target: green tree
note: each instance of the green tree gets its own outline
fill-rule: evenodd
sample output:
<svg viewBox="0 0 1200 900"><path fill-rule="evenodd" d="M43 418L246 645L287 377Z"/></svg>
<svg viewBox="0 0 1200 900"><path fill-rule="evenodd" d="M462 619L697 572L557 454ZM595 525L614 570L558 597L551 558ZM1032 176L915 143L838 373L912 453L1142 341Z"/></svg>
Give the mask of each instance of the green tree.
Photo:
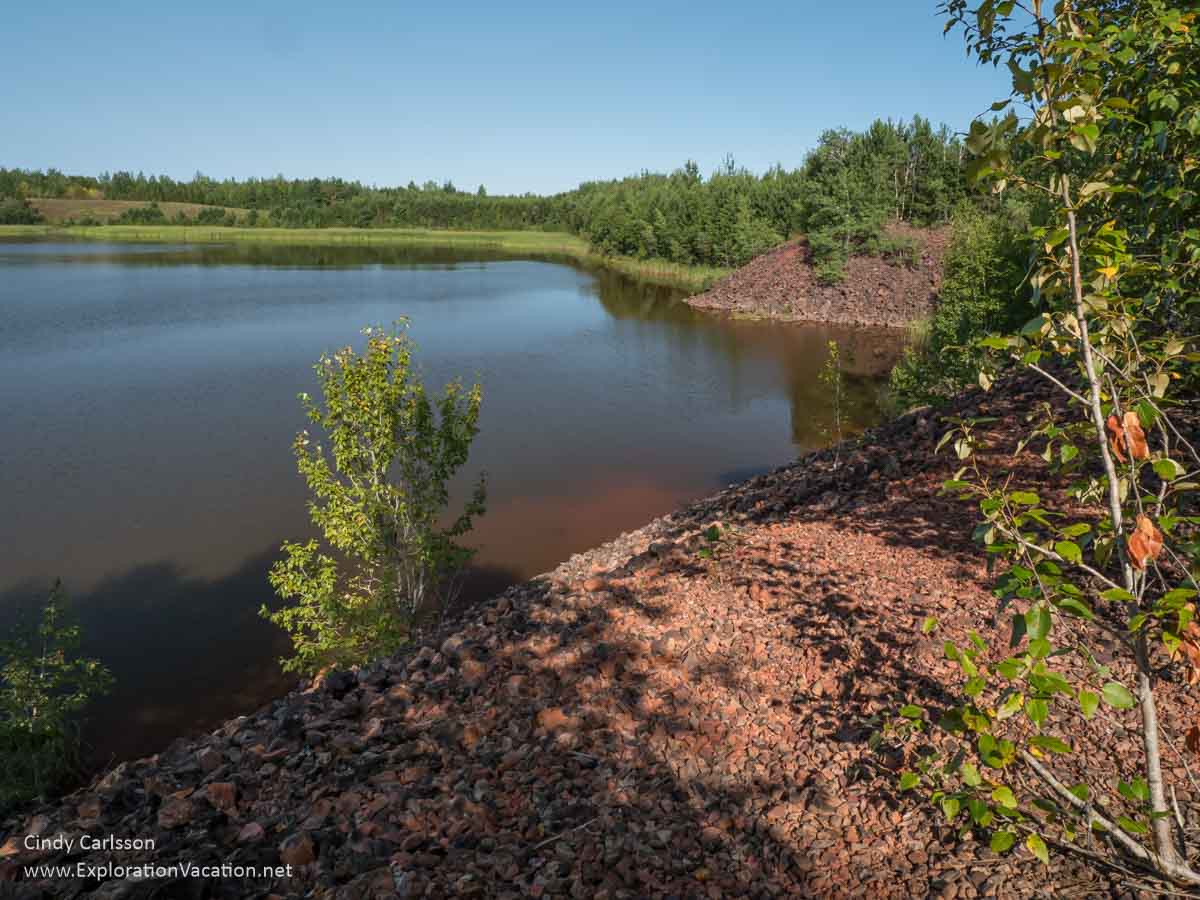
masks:
<svg viewBox="0 0 1200 900"><path fill-rule="evenodd" d="M956 213L952 222L950 239L943 261L943 274L934 315L891 374L889 388L895 401L903 408L944 401L976 381L984 353L977 340L991 332L1006 331L1019 327L1034 310L1020 290L1025 278L1031 244L1026 236L1029 214L1016 203L997 213L987 212L972 204L964 204Z"/></svg>
<svg viewBox="0 0 1200 900"><path fill-rule="evenodd" d="M477 431L482 389L451 383L434 403L413 369L413 346L403 331L368 328L366 349L360 356L351 346L322 357L316 368L325 401L320 406L305 394L299 396L310 420L325 432L329 451L303 430L293 444L298 467L313 496L308 511L333 555L321 551L317 540L283 543L284 558L274 565L268 578L281 597L296 602L273 613L264 607L261 614L290 633L296 655L283 662L285 670L312 673L328 665L360 664L400 647L419 618L444 607L457 594L458 576L474 552L456 542L485 510L485 486L481 475L463 509L447 528L438 523L450 504L449 481L465 463Z"/></svg>
<svg viewBox="0 0 1200 900"><path fill-rule="evenodd" d="M1189 681L1200 680L1200 628L1194 620L1200 568L1200 516L1191 514L1188 497L1200 476L1200 456L1180 424L1180 413L1195 407L1196 306L1200 299L1200 232L1193 227L1200 186L1200 49L1196 6L1158 0L1123 0L1094 4L986 1L971 10L965 0L949 0L947 28L963 25L969 49L984 62L1006 64L1013 76L1013 94L993 107L1022 106L1028 114L971 126L972 173L1046 205L1046 217L1028 233L1040 252L1028 280L1040 312L1016 334L990 336L982 344L996 356L979 371L985 390L1002 364L1021 366L1052 384L1065 401L1038 412L1018 451L1033 446L1067 487L1064 502L1011 474L995 479L978 460L975 423L966 421L943 437L964 463L946 489L979 502L977 537L1000 567L995 594L1014 609L1015 653L996 663L985 640L944 648L964 672L964 701L933 725L915 704L900 711L909 728L942 727L957 739L949 756L931 755L901 777L902 788L926 784L949 822L993 829L992 848L1006 851L1023 835L1026 849L1048 863L1047 837L1065 846L1085 838L1177 883L1200 885L1169 801L1171 787L1162 763L1161 672L1173 656L1190 668ZM1072 753L1075 717L1093 718L1102 702L1119 716L1128 709L1142 749L1138 776L1108 784L1084 759L1067 768L1055 761ZM1099 636L1115 650L1115 659L1103 664L1091 647ZM1200 746L1199 726L1188 737L1189 747ZM1063 771L1084 772L1082 783Z"/></svg>
<svg viewBox="0 0 1200 900"><path fill-rule="evenodd" d="M69 620L61 583L57 581L42 606L41 616L36 628L0 646L0 807L23 802L59 788L78 771L80 715L89 702L110 689L113 677L99 661L79 655L80 628Z"/></svg>

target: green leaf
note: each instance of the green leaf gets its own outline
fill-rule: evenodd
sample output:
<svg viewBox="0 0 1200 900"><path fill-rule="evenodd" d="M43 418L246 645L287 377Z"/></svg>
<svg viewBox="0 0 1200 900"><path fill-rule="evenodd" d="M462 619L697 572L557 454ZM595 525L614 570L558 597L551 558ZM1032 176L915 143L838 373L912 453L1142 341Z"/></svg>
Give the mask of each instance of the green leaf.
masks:
<svg viewBox="0 0 1200 900"><path fill-rule="evenodd" d="M899 709L899 715L910 720L917 720L923 718L924 712L923 708L912 704L907 704Z"/></svg>
<svg viewBox="0 0 1200 900"><path fill-rule="evenodd" d="M1108 681L1102 689L1103 698L1108 705L1118 709L1125 709L1132 708L1137 704L1130 691L1122 685L1114 681Z"/></svg>
<svg viewBox="0 0 1200 900"><path fill-rule="evenodd" d="M1050 752L1061 753L1067 753L1071 751L1070 746L1060 739L1051 736L1039 735L1030 739L1030 745Z"/></svg>
<svg viewBox="0 0 1200 900"><path fill-rule="evenodd" d="M1014 692L1005 700L997 710L996 717L999 721L1009 718L1021 709L1024 704L1024 695L1019 692Z"/></svg>
<svg viewBox="0 0 1200 900"><path fill-rule="evenodd" d="M1049 610L1046 606L1040 605L1027 611L1025 615L1026 631L1031 640L1045 638L1051 630L1051 618Z"/></svg>
<svg viewBox="0 0 1200 900"><path fill-rule="evenodd" d="M1010 657L995 665L995 670L1008 680L1012 680L1019 676L1024 667L1024 663L1020 660L1014 657Z"/></svg>
<svg viewBox="0 0 1200 900"><path fill-rule="evenodd" d="M958 816L960 809L960 800L956 797L948 796L942 799L941 806L942 810L947 822L951 822Z"/></svg>
<svg viewBox="0 0 1200 900"><path fill-rule="evenodd" d="M970 763L963 763L961 770L961 776L964 783L972 787L978 787L982 782L978 770L974 764Z"/></svg>
<svg viewBox="0 0 1200 900"><path fill-rule="evenodd" d="M1054 546L1056 553L1066 561L1073 564L1077 564L1082 561L1082 553L1078 545L1074 541L1065 540L1056 542Z"/></svg>
<svg viewBox="0 0 1200 900"><path fill-rule="evenodd" d="M1025 705L1025 714L1034 724L1040 728L1046 720L1048 716L1048 705L1045 700L1037 699L1030 699Z"/></svg>
<svg viewBox="0 0 1200 900"><path fill-rule="evenodd" d="M1046 252L1048 253L1065 240L1069 235L1069 229L1065 227L1058 229L1047 236L1044 243Z"/></svg>
<svg viewBox="0 0 1200 900"><path fill-rule="evenodd" d="M1048 850L1046 844L1040 836L1036 834L1031 834L1026 837L1025 845L1044 865L1048 865L1049 861Z"/></svg>
<svg viewBox="0 0 1200 900"><path fill-rule="evenodd" d="M1079 693L1078 700L1083 714L1087 719L1091 719L1098 708L1099 702L1099 695L1093 692L1081 689Z"/></svg>
<svg viewBox="0 0 1200 900"><path fill-rule="evenodd" d="M924 619L921 628L922 634L929 634L938 627L938 620L934 617L930 616Z"/></svg>
<svg viewBox="0 0 1200 900"><path fill-rule="evenodd" d="M991 850L996 853L1004 853L1011 849L1015 842L1015 834L1010 831L997 831L991 836L990 845Z"/></svg>
<svg viewBox="0 0 1200 900"><path fill-rule="evenodd" d="M1057 602L1057 606L1061 610L1083 619L1090 620L1094 619L1094 614L1088 605L1081 601L1074 598L1069 597L1061 599Z"/></svg>
<svg viewBox="0 0 1200 900"><path fill-rule="evenodd" d="M1164 481L1170 482L1175 480L1184 475L1185 471L1182 466L1170 459L1163 458L1154 462L1153 467L1156 474Z"/></svg>
<svg viewBox="0 0 1200 900"><path fill-rule="evenodd" d="M967 803L967 807L971 818L975 825L982 827L986 827L994 818L992 811L987 803L977 798L968 798Z"/></svg>
<svg viewBox="0 0 1200 900"><path fill-rule="evenodd" d="M991 799L996 803L1008 810L1017 808L1017 803L1014 794L1010 788L1002 785L994 789L991 794Z"/></svg>
<svg viewBox="0 0 1200 900"><path fill-rule="evenodd" d="M917 774L910 771L906 771L901 776L899 782L900 791L906 791L910 790L918 785L920 780Z"/></svg>
<svg viewBox="0 0 1200 900"><path fill-rule="evenodd" d="M1119 816L1116 823L1125 831L1132 834L1146 834L1148 830L1147 826L1140 822L1125 816Z"/></svg>
<svg viewBox="0 0 1200 900"><path fill-rule="evenodd" d="M1135 599L1133 595L1126 590L1121 588L1113 588L1103 591L1100 596L1107 601L1114 602L1131 602Z"/></svg>

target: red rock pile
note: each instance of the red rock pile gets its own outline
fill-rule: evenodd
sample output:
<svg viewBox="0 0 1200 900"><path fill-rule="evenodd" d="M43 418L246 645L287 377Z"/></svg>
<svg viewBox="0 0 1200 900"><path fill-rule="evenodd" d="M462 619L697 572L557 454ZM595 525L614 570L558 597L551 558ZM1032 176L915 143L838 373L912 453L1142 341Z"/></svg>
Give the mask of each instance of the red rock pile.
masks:
<svg viewBox="0 0 1200 900"><path fill-rule="evenodd" d="M121 765L79 792L6 827L0 873L16 897L481 897L660 898L1084 896L1126 889L1069 857L1049 872L1024 852L997 857L982 836L960 840L926 804L896 791L895 759L879 758L865 743L882 713L909 699L935 708L958 678L942 655L942 639L963 640L971 627L994 639L1008 624L988 625L994 607L980 557L969 545L971 511L937 491L952 462L931 452L941 426L920 411L873 433L857 450L825 451L704 500L501 595L412 650L359 673L340 672L201 739L179 741L158 756ZM27 867L32 863L180 861L198 864L293 865L294 878L155 881L37 879ZM1090 765L1131 776L1133 710L1081 721L1072 736ZM21 849L28 833L155 838L156 850L96 852ZM1199 711L1179 678L1161 712L1169 733L1178 735ZM1011 417L1013 397L963 400L979 412ZM993 465L1013 468L1001 421ZM923 636L919 624L930 614L943 623L937 635ZM1167 756L1172 782L1186 786L1178 756ZM1184 791L1179 804L1195 822L1197 797ZM723 528L715 547L703 533L715 521Z"/></svg>
<svg viewBox="0 0 1200 900"><path fill-rule="evenodd" d="M698 308L791 321L849 325L902 327L928 315L934 307L941 280L941 263L947 239L947 229L921 230L898 224L891 226L891 233L913 238L921 247L918 263L911 267L879 257L855 256L849 261L845 281L836 285L822 285L816 279L805 243L790 242L750 262L713 286L709 291L685 301Z"/></svg>

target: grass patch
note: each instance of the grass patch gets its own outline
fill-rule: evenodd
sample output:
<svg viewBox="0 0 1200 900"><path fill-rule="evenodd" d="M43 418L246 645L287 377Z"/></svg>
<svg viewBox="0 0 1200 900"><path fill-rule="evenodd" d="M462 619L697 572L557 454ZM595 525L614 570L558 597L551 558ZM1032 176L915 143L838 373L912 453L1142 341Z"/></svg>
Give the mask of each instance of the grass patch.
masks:
<svg viewBox="0 0 1200 900"><path fill-rule="evenodd" d="M208 243L254 242L309 246L352 244L362 246L416 246L495 250L516 256L572 261L586 265L605 267L644 281L700 292L728 273L727 269L704 266L689 266L658 259L642 260L598 253L582 238L563 232L537 231L468 231L433 229L339 228L305 229L202 226L160 226L116 225L59 227L37 225L33 226L0 226L0 236L64 236L93 240L147 242Z"/></svg>

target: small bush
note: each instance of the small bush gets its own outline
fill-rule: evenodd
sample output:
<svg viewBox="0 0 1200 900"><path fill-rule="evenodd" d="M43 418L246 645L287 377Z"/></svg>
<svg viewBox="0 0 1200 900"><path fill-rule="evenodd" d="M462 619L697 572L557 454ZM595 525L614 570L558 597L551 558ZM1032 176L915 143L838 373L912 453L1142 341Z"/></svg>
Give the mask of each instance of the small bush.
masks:
<svg viewBox="0 0 1200 900"><path fill-rule="evenodd" d="M845 258L840 256L833 256L821 260L815 263L814 268L815 277L821 285L836 285L844 282L847 276L846 266L847 262Z"/></svg>
<svg viewBox="0 0 1200 900"><path fill-rule="evenodd" d="M37 224L43 221L41 214L22 197L1 197L0 202L0 224Z"/></svg>
<svg viewBox="0 0 1200 900"><path fill-rule="evenodd" d="M264 607L261 614L290 633L296 656L282 662L285 670L313 673L326 666L362 664L401 646L420 617L443 608L455 598L459 585L456 577L474 553L456 542L484 510L484 484L481 476L463 511L447 529L438 525L449 504L449 481L466 461L476 432L482 392L477 384L468 391L455 382L447 386L441 398L433 403L413 369L411 342L401 333L367 328L367 348L361 356L349 347L322 358L316 367L324 397L323 407L300 395L309 418L326 432L330 454L305 431L293 443L298 466L313 495L309 514L337 559L320 551L317 540L282 545L285 558L273 565L268 578L281 597L297 601L275 613Z"/></svg>
<svg viewBox="0 0 1200 900"><path fill-rule="evenodd" d="M223 209L216 207L207 207L199 211L196 215L194 220L197 225L220 225L224 224L225 218L225 213Z"/></svg>
<svg viewBox="0 0 1200 900"><path fill-rule="evenodd" d="M943 267L943 279L936 311L925 327L920 341L914 341L891 374L889 388L894 405L900 408L943 401L976 380L982 353L975 341L994 331L1014 328L1031 316L1031 307L1018 294L1028 256L1028 242L1022 236L1022 223L1028 221L1022 209L1013 207L999 214L982 213L979 209L964 207L955 214Z"/></svg>
<svg viewBox="0 0 1200 900"><path fill-rule="evenodd" d="M114 220L114 224L129 225L159 225L168 224L168 220L165 214L155 201L146 206L128 209L123 212Z"/></svg>
<svg viewBox="0 0 1200 900"><path fill-rule="evenodd" d="M867 247L869 254L881 257L891 262L915 269L920 261L921 246L919 241L910 236L900 235L893 236L881 235Z"/></svg>
<svg viewBox="0 0 1200 900"><path fill-rule="evenodd" d="M81 632L67 617L61 585L57 582L43 605L38 626L19 634L0 648L0 809L10 808L51 793L65 786L79 771L79 717L93 697L106 693L113 682L110 673L97 660L77 655Z"/></svg>

